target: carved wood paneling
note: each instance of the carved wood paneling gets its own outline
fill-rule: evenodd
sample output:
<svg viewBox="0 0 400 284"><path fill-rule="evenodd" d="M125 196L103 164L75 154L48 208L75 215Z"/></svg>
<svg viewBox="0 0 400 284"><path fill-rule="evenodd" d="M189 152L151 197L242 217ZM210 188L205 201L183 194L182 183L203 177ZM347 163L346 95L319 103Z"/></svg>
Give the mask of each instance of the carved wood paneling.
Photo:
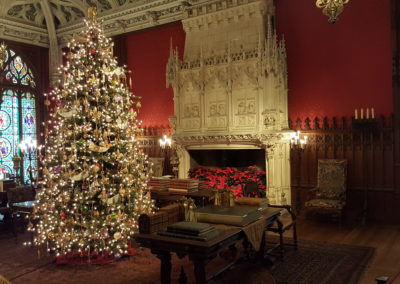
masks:
<svg viewBox="0 0 400 284"><path fill-rule="evenodd" d="M392 118L380 117L376 120L352 121L348 119L306 119L302 121L298 120L295 124L290 125L296 125L295 129L300 129L303 135L307 135L310 139L300 159L292 149L291 158L291 185L295 195L300 190L302 203L307 199L308 189L314 188L317 184L317 167L318 159L348 159L348 198L347 215L356 221L360 219L366 202L367 206L367 220L391 221L395 222L398 218L396 211L400 204L392 200L396 192L394 182L395 168L394 145L394 131ZM299 168L299 161L302 161ZM299 182L299 173L300 175L300 186Z"/></svg>
<svg viewBox="0 0 400 284"><path fill-rule="evenodd" d="M159 144L159 140L164 136L162 135L167 135L168 137L172 137L172 129L168 126L159 126L155 127L149 126L143 127L143 135L140 137L138 139L143 150L149 157L161 158L165 158L164 166L163 175L173 175L172 168L170 162L170 158L174 155L175 151L173 148L162 149Z"/></svg>
<svg viewBox="0 0 400 284"><path fill-rule="evenodd" d="M394 117L394 157L395 173L394 178L396 198L400 200L400 3L396 0L391 0L391 14L392 46L393 52L392 63L393 61L392 70L393 101Z"/></svg>

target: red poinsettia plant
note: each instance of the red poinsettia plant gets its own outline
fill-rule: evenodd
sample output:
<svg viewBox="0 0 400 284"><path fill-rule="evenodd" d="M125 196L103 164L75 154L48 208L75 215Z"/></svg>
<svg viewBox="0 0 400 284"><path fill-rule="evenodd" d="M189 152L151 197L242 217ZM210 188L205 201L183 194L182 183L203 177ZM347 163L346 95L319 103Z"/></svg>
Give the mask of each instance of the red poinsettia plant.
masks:
<svg viewBox="0 0 400 284"><path fill-rule="evenodd" d="M247 183L251 181L257 183L257 186L260 192L259 196L265 197L266 193L266 188L265 184L266 180L266 174L264 170L260 170L256 167L250 166L242 170L235 168L230 167L224 168L210 168L202 166L198 166L189 170L189 177L194 179L198 179L205 182L206 188L218 189L222 190L227 189L231 190L234 194L236 198L243 196L243 188Z"/></svg>

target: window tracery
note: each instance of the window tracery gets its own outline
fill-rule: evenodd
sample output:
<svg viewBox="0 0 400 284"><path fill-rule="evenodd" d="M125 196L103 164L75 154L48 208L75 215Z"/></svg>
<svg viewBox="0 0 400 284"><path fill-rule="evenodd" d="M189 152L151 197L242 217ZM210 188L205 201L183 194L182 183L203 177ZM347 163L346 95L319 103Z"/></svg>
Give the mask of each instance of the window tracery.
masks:
<svg viewBox="0 0 400 284"><path fill-rule="evenodd" d="M36 104L35 95L36 89L36 85L32 71L19 55L12 50L8 49L6 53L6 58L0 80L0 170L0 174L15 174L13 167L13 161L12 159L15 154L21 155L18 145L25 139L29 137L33 140L37 139ZM33 172L36 172L37 164L36 152L31 157L31 161L29 161L29 156L25 155L22 161L22 177L25 182L29 182L29 172L32 166Z"/></svg>

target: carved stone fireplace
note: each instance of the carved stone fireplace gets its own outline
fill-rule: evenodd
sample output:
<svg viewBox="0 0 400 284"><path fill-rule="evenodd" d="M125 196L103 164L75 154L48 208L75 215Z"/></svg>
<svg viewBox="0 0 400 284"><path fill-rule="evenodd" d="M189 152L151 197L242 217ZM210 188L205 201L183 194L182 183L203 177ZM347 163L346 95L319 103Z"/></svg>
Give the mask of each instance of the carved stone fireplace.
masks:
<svg viewBox="0 0 400 284"><path fill-rule="evenodd" d="M185 178L191 165L190 150L220 150L261 149L265 151L264 158L267 180L268 196L272 204L290 204L290 132L288 128L286 52L283 42L277 40L274 25L275 8L272 0L237 0L215 1L200 0L186 9L186 18L182 21L186 35L184 59L180 61L177 50L172 50L167 66L167 84L172 85L174 93L174 116L170 117L170 122L174 129L174 136L179 162L179 176ZM248 166L252 165L250 160Z"/></svg>

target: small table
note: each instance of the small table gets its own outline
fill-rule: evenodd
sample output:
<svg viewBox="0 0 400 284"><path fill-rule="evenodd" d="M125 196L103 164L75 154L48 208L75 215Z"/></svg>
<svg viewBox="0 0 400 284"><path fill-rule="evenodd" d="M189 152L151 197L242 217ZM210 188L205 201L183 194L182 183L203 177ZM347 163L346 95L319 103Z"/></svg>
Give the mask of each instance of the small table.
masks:
<svg viewBox="0 0 400 284"><path fill-rule="evenodd" d="M193 262L196 281L197 284L203 284L207 282L205 267L207 263L217 256L218 252L224 248L230 247L238 241L247 239L241 227L233 227L231 226L227 229L222 231L220 235L215 238L205 242L162 236L155 234L139 234L135 235L135 240L142 246L151 249L151 252L157 256L161 261L160 275L162 284L171 284L171 252L175 253L180 257L188 255L189 259ZM269 208L263 213L263 218L265 218L265 227L266 229L274 223L280 214L280 210L275 208Z"/></svg>
<svg viewBox="0 0 400 284"><path fill-rule="evenodd" d="M35 201L30 201L15 203L12 204L13 211L18 213L22 213L29 214L33 212L34 208L37 203L36 199Z"/></svg>
<svg viewBox="0 0 400 284"><path fill-rule="evenodd" d="M211 190L201 189L203 190L198 190L198 191L181 194L177 193L171 193L167 191L161 191L159 192L155 191L151 191L151 198L157 201L157 205L158 207L162 207L161 205L163 202L178 201L182 199L183 197L187 197L191 198L195 200L197 204L203 207L211 202L214 198L215 193Z"/></svg>

